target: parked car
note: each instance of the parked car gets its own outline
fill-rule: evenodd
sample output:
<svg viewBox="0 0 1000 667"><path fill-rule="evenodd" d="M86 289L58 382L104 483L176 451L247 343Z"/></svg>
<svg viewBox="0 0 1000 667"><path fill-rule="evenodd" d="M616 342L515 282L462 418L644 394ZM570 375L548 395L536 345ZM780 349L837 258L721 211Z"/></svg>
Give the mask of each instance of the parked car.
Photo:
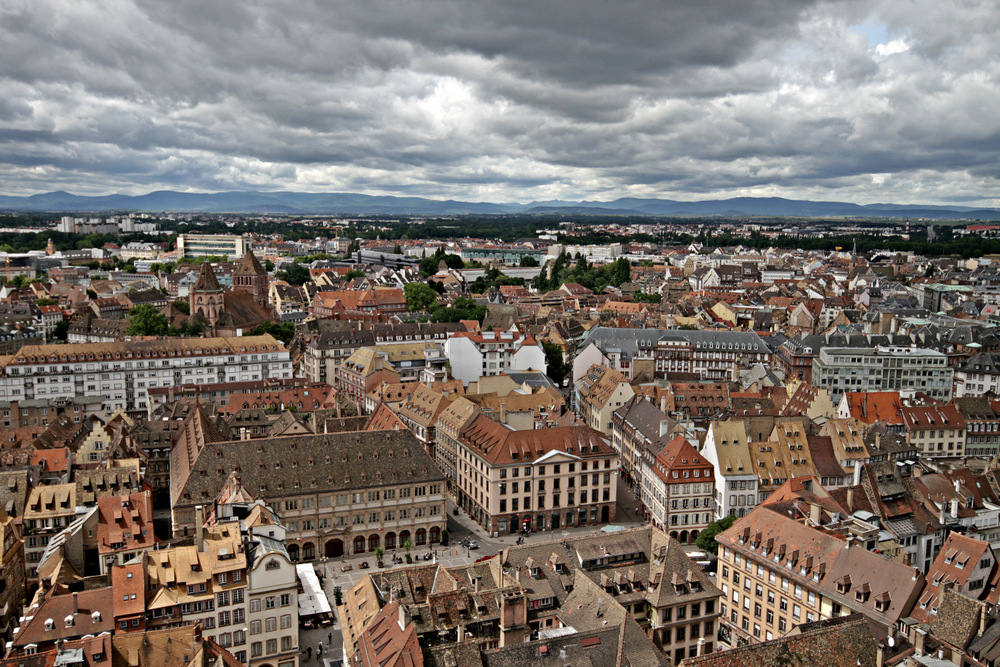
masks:
<svg viewBox="0 0 1000 667"><path fill-rule="evenodd" d="M479 548L478 542L475 540L470 538L466 538L461 542L461 546L471 550L474 550Z"/></svg>

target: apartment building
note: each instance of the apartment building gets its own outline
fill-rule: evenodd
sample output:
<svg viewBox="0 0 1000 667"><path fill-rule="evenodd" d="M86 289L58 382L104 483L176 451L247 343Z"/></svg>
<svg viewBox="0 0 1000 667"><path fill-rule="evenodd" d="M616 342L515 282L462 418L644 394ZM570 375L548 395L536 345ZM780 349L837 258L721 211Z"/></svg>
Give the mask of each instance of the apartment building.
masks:
<svg viewBox="0 0 1000 667"><path fill-rule="evenodd" d="M306 345L303 351L301 374L312 382L320 382L334 384L336 377L336 369L354 353L359 348L373 346L375 342L373 332L365 330L351 330L347 331L332 331L320 333L317 337Z"/></svg>
<svg viewBox="0 0 1000 667"><path fill-rule="evenodd" d="M701 531L715 518L715 487L714 472L710 462L706 459L682 436L675 436L657 455L650 466L646 466L644 458L642 473L642 500L654 525L661 529L683 544L694 543Z"/></svg>
<svg viewBox="0 0 1000 667"><path fill-rule="evenodd" d="M336 377L333 383L337 389L355 402L359 409L363 409L365 405L365 398L374 388L384 383L397 383L401 381L400 374L386 356L379 353L376 347L363 347L354 351L350 356L335 368Z"/></svg>
<svg viewBox="0 0 1000 667"><path fill-rule="evenodd" d="M471 332L461 331L455 333L444 342L444 353L451 366L451 376L467 384L485 376L491 376L531 370L546 372L547 363L540 343L529 333L523 333L516 329L509 331L500 330Z"/></svg>
<svg viewBox="0 0 1000 667"><path fill-rule="evenodd" d="M756 363L769 364L771 352L755 332L665 329L623 329L604 327L593 327L584 337L579 346L580 351L573 363L573 378L578 380L592 364L600 364L619 371L628 378L632 378L636 368L651 368L658 377L669 377L673 374L697 374L703 380L735 380L736 366L747 368Z"/></svg>
<svg viewBox="0 0 1000 667"><path fill-rule="evenodd" d="M813 361L812 385L828 390L835 403L847 392L874 392L889 391L922 393L938 400L947 401L951 400L955 369L948 365L948 356L938 351L926 349L894 348L879 346L872 348L823 348Z"/></svg>
<svg viewBox="0 0 1000 667"><path fill-rule="evenodd" d="M6 640L10 638L14 624L19 617L26 591L25 562L21 532L14 518L0 510L0 570L0 637Z"/></svg>
<svg viewBox="0 0 1000 667"><path fill-rule="evenodd" d="M965 456L972 456L993 457L1000 451L1000 417L987 397L964 397L954 399L953 404L966 423Z"/></svg>
<svg viewBox="0 0 1000 667"><path fill-rule="evenodd" d="M953 403L941 406L933 405L911 405L905 400L901 411L906 429L906 442L914 447L922 454L929 457L961 457L965 455L966 430L968 425Z"/></svg>
<svg viewBox="0 0 1000 667"><path fill-rule="evenodd" d="M649 401L640 396L634 396L623 405L612 412L612 423L611 442L620 459L623 479L635 490L642 484L642 473L640 463L644 447L654 444L665 445L669 440L669 434L676 423Z"/></svg>
<svg viewBox="0 0 1000 667"><path fill-rule="evenodd" d="M715 518L730 516L744 517L757 505L759 480L753 464L745 423L739 419L724 422L715 422L710 427L701 453L712 464L715 483Z"/></svg>
<svg viewBox="0 0 1000 667"><path fill-rule="evenodd" d="M240 258L251 249L252 243L249 237L232 235L179 234L176 241L178 257L224 256L231 259Z"/></svg>
<svg viewBox="0 0 1000 667"><path fill-rule="evenodd" d="M756 643L782 636L800 624L840 617L856 612L885 627L893 627L910 613L924 585L924 577L917 569L894 561L852 543L852 539L809 526L790 517L782 504L760 506L719 535L719 584L723 594L722 615L725 632L733 643Z"/></svg>
<svg viewBox="0 0 1000 667"><path fill-rule="evenodd" d="M557 530L565 526L608 523L615 520L618 465L618 456L602 434L586 427L563 427L514 431L481 414L459 434L456 466L457 502L492 535L512 534L522 530Z"/></svg>
<svg viewBox="0 0 1000 667"><path fill-rule="evenodd" d="M144 556L147 606L147 627L153 628L185 623L200 623L206 637L231 650L240 662L247 663L248 561L238 522L229 522L206 528L198 522L193 545L146 551ZM286 612L293 616L298 612L294 595L275 603L276 610L283 601ZM293 623L287 634L294 636L297 645L297 626ZM197 513L199 521L203 520L204 514L200 505Z"/></svg>
<svg viewBox="0 0 1000 667"><path fill-rule="evenodd" d="M847 474L852 474L856 465L863 465L871 461L871 455L864 439L865 425L860 421L853 419L834 418L827 421L821 428L819 432L820 436L830 437L837 461Z"/></svg>
<svg viewBox="0 0 1000 667"><path fill-rule="evenodd" d="M26 576L30 581L36 577L38 564L51 539L77 518L76 484L72 483L37 486L31 489L24 510L23 524Z"/></svg>
<svg viewBox="0 0 1000 667"><path fill-rule="evenodd" d="M461 432L481 414L480 408L473 402L463 396L459 396L440 412L436 422L434 456L435 461L447 480L448 492L454 496L457 490L456 485L457 475L456 470L458 451L458 439Z"/></svg>
<svg viewBox="0 0 1000 667"><path fill-rule="evenodd" d="M132 414L146 413L148 399L146 390L154 387L292 378L292 366L285 346L270 335L230 338L175 338L145 341L27 346L0 361L0 401L23 401L42 400L56 403L84 398L101 398L105 412L109 414L120 409Z"/></svg>
<svg viewBox="0 0 1000 667"><path fill-rule="evenodd" d="M624 405L635 396L635 392L624 375L606 366L594 365L575 384L575 400L580 417L589 427L610 437L614 429L613 412Z"/></svg>
<svg viewBox="0 0 1000 667"><path fill-rule="evenodd" d="M99 562L101 574L107 574L114 565L120 565L131 562L144 552L152 548L156 541L153 528L153 513L150 493L147 491L123 496L108 496L97 499L98 517L97 533Z"/></svg>
<svg viewBox="0 0 1000 667"><path fill-rule="evenodd" d="M216 497L231 471L238 473L242 484L253 497L267 498L281 518L288 537L290 559L295 562L373 552L378 547L390 550L400 547L409 538L415 547L438 542L445 525L445 479L413 434L406 430L341 432L227 441L211 425L201 408L193 409L180 432L171 454L171 499L174 535L185 535L195 528L194 507Z"/></svg>

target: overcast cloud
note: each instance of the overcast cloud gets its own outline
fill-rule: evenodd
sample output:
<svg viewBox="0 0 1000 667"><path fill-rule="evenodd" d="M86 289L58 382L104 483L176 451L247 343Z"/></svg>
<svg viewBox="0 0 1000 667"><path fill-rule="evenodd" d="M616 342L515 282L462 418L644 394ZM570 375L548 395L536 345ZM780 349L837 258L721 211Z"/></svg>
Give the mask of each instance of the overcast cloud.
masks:
<svg viewBox="0 0 1000 667"><path fill-rule="evenodd" d="M246 189L356 192L489 201L608 199L625 196L697 199L736 196L778 196L860 202L1000 204L1000 4L978 0L835 1L783 0L607 0L470 2L466 0L296 2L240 0L21 0L0 5L0 193L20 195L62 189L79 194L142 193L156 189L203 191Z"/></svg>

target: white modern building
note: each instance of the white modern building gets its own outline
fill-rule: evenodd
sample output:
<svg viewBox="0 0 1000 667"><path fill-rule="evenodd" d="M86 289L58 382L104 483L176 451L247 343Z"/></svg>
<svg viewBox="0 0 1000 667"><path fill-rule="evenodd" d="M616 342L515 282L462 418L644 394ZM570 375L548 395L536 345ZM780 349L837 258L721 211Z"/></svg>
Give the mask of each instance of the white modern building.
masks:
<svg viewBox="0 0 1000 667"><path fill-rule="evenodd" d="M894 348L880 346L873 348L823 348L813 361L812 384L828 391L836 403L844 393L890 391L921 393L945 402L951 400L954 377L954 368L948 365L948 356L935 350L906 348Z"/></svg>
<svg viewBox="0 0 1000 667"><path fill-rule="evenodd" d="M240 258L251 249L251 241L248 237L233 235L218 235L180 234L177 238L177 248L179 257L226 256L233 258Z"/></svg>
<svg viewBox="0 0 1000 667"><path fill-rule="evenodd" d="M457 332L445 342L445 354L451 367L451 376L466 384L477 380L481 377L533 370L544 372L548 369L542 345L529 333L522 333L516 329L508 331Z"/></svg>

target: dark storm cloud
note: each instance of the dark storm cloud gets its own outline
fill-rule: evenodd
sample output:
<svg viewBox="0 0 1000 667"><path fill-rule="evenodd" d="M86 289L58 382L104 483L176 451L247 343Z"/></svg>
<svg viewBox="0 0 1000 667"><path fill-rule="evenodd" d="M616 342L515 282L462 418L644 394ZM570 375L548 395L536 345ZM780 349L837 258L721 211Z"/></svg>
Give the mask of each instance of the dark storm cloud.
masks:
<svg viewBox="0 0 1000 667"><path fill-rule="evenodd" d="M1000 74L1000 10L993 3L923 0L908 3L786 0L571 2L327 2L110 0L106 2L39 0L0 7L0 191L13 194L59 189L84 192L251 188L381 192L485 200L762 195L876 200L967 201L995 205L1000 137L998 78Z"/></svg>

